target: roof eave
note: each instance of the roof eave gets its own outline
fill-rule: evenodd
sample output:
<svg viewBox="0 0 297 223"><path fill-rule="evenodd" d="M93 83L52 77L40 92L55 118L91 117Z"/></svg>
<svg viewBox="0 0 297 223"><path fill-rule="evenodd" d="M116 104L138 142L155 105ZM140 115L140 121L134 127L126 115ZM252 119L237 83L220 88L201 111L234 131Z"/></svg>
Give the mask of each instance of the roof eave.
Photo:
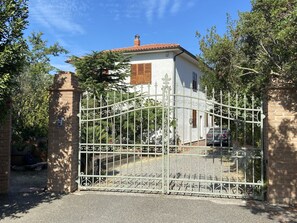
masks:
<svg viewBox="0 0 297 223"><path fill-rule="evenodd" d="M165 52L171 51L180 51L177 53L183 52L187 54L191 59L193 59L198 62L198 61L195 55L194 55L182 47L180 46L176 47L171 47L159 49L151 49L133 50L122 50L118 52L121 52L128 55L142 54L147 53Z"/></svg>

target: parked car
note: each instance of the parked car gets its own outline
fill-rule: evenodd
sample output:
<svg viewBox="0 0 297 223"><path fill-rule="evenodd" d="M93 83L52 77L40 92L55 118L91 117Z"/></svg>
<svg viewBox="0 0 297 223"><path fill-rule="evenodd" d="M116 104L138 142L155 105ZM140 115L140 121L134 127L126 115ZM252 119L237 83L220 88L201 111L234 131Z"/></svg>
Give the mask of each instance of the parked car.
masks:
<svg viewBox="0 0 297 223"><path fill-rule="evenodd" d="M162 138L163 138L161 129L158 130L149 132L149 134L146 133L148 132L143 133L143 141L142 143L147 146L143 146L142 151L146 152L149 149L150 152L162 152ZM171 130L170 129L169 136L169 144L171 145L175 145L175 139L173 134ZM178 141L178 138L177 139Z"/></svg>
<svg viewBox="0 0 297 223"><path fill-rule="evenodd" d="M231 133L230 129L217 127L218 128L210 128L206 136L206 142L207 146L226 146L230 146L232 141L231 138Z"/></svg>

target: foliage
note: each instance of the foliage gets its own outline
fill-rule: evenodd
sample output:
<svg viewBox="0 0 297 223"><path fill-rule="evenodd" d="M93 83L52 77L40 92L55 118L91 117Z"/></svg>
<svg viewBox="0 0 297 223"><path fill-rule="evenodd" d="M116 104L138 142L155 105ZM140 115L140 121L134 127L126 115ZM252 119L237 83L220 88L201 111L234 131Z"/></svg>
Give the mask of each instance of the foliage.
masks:
<svg viewBox="0 0 297 223"><path fill-rule="evenodd" d="M14 91L13 98L13 136L16 141L23 141L32 138L44 137L47 136L48 120L48 106L49 94L48 90L53 81L53 77L50 73L58 70L50 64L50 57L59 55L68 52L57 43L51 46L47 46L47 41L42 39L42 33L33 33L28 38L28 49L26 53L26 61L24 71L16 79L18 88Z"/></svg>
<svg viewBox="0 0 297 223"><path fill-rule="evenodd" d="M23 30L27 27L28 8L26 0L2 0L0 3L0 117L4 117L5 112L6 114L7 107L6 103L10 98L12 91L15 86L15 78L19 76L24 64L25 58L26 43L23 37Z"/></svg>
<svg viewBox="0 0 297 223"><path fill-rule="evenodd" d="M83 57L78 57L74 56L70 59L70 63L74 65L76 69L76 73L79 79L80 85L83 89L95 94L99 98L101 94L106 94L107 91L115 90L118 91L123 90L127 90L127 84L123 82L130 74L129 58L123 54L119 52L109 51L105 51L97 52L95 51Z"/></svg>
<svg viewBox="0 0 297 223"><path fill-rule="evenodd" d="M102 96L99 100L95 97L83 98L82 102L82 106L89 109L82 111L81 116L82 120L90 120L94 119L97 121L82 121L81 138L82 142L95 143L135 143L141 143L141 137L149 132L156 131L162 127L162 116L163 112L161 103L152 99L146 99L140 95L136 95L135 93L114 92L108 92L104 101ZM96 107L100 109L92 109Z"/></svg>
<svg viewBox="0 0 297 223"><path fill-rule="evenodd" d="M205 73L201 80L203 85L209 88L224 89L234 92L240 92L246 94L255 94L256 98L260 98L267 86L269 84L276 79L282 83L288 83L297 86L297 65L296 61L297 43L297 0L252 0L252 12L239 13L239 21L231 21L228 17L228 32L220 37L216 32L215 28L210 29L207 35L200 38L199 32L197 35L200 39L200 47L202 52L199 63L201 68Z"/></svg>

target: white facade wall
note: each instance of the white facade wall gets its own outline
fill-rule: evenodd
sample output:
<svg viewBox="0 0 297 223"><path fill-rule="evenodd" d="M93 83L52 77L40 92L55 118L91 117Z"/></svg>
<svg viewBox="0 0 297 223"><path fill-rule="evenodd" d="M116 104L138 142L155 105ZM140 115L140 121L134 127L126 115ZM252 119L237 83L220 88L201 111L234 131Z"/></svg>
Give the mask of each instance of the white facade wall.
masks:
<svg viewBox="0 0 297 223"><path fill-rule="evenodd" d="M155 87L157 84L157 94L161 94L163 92L161 91L163 80L161 79L165 78L166 73L172 81L173 69L173 53L167 52L162 52L158 53L150 53L133 55L130 61L131 64L146 63L151 63L152 65L152 74L151 89L150 87L151 93L155 93ZM143 91L147 92L147 85L143 85ZM140 86L136 86L136 90L141 91ZM126 83L130 83L130 78L128 78Z"/></svg>
<svg viewBox="0 0 297 223"><path fill-rule="evenodd" d="M202 73L195 64L185 59L182 54L176 57L175 64L174 61L174 57L175 53L171 52L162 52L158 53L142 53L133 55L130 61L131 64L146 63L152 63L152 79L151 86L145 85L142 86L138 85L134 86L132 91L147 92L151 94L159 94L155 99L161 100L163 79L166 73L171 80L171 94L176 93L176 96L171 96L171 105L175 105L176 109L172 114L172 117L174 113L177 120L177 126L176 131L182 143L188 143L197 141L204 138L208 130L209 123L205 124L205 116L207 112L204 93L192 90L190 87L192 83L193 73L194 71L197 75L198 84ZM192 118L192 110L197 110L197 127L194 129L191 122ZM126 83L130 83L130 78L128 78ZM176 81L175 88L174 87L174 80ZM175 74L177 78L173 78Z"/></svg>
<svg viewBox="0 0 297 223"><path fill-rule="evenodd" d="M197 81L199 86L199 81L202 74L197 65L185 59L181 55L176 58L175 66L176 68L176 100L176 106L181 108L177 109L176 116L178 120L178 126L177 130L181 137L183 143L188 143L197 141L201 139L205 139L205 136L208 130L209 123L206 123L206 119L205 116L208 115L207 110L205 99L206 99L205 94L200 91L195 91L192 89L193 73L197 73ZM193 127L193 110L196 110L196 127Z"/></svg>

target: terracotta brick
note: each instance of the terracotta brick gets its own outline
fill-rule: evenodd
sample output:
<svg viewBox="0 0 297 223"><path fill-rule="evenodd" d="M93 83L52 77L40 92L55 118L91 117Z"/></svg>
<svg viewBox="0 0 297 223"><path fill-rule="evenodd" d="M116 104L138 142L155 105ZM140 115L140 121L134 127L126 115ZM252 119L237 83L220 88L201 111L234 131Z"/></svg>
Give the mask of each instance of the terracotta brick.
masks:
<svg viewBox="0 0 297 223"><path fill-rule="evenodd" d="M10 162L11 146L10 147L11 139L11 114L9 113L6 118L0 126L0 193L7 193L9 190L10 166Z"/></svg>
<svg viewBox="0 0 297 223"><path fill-rule="evenodd" d="M77 190L77 185L75 181L77 176L77 170L78 162L77 158L78 154L78 128L79 124L77 115L79 111L79 96L80 92L78 86L76 78L73 73L60 73L55 76L53 87L50 93L49 133L48 136L49 141L48 162L48 189L57 192L71 192ZM57 120L61 117L64 119L62 127L57 125ZM64 82L61 84L61 79Z"/></svg>

